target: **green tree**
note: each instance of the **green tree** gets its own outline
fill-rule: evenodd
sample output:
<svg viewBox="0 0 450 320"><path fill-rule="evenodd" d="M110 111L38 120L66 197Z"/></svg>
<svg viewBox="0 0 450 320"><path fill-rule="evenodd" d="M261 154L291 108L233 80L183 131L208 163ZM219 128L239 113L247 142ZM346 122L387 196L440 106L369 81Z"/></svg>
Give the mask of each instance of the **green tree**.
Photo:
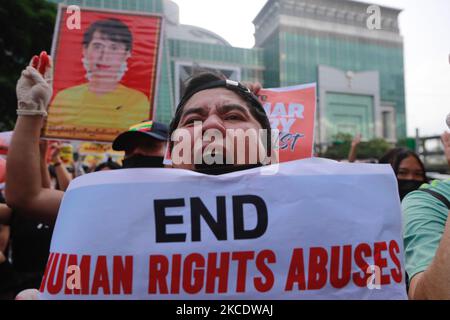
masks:
<svg viewBox="0 0 450 320"><path fill-rule="evenodd" d="M393 146L384 139L377 138L365 142L361 142L358 147L357 152L357 159L378 159ZM326 158L341 160L343 159L347 159L353 137L351 134L339 133L334 136L332 145L328 147L326 151L323 156Z"/></svg>
<svg viewBox="0 0 450 320"><path fill-rule="evenodd" d="M366 142L361 142L361 143L358 147L358 158L363 159L378 159L382 157L387 151L393 147L392 145L385 140L380 138L376 138Z"/></svg>
<svg viewBox="0 0 450 320"><path fill-rule="evenodd" d="M322 157L339 160L346 159L348 155L350 149L352 138L353 138L351 134L341 133L337 133L333 138L333 142L331 143L333 144L328 147Z"/></svg>
<svg viewBox="0 0 450 320"><path fill-rule="evenodd" d="M56 15L56 5L45 0L1 0L0 3L0 131L9 130L13 128L16 118L16 111L17 103L15 91L16 83L23 68L28 64L30 59L34 54L38 54L43 50L50 52L54 26Z"/></svg>

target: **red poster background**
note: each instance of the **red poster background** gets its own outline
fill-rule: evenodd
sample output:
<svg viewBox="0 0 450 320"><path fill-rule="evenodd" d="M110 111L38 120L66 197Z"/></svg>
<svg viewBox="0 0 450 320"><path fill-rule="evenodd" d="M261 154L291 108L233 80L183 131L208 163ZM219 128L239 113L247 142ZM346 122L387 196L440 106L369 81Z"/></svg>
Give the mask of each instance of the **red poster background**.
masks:
<svg viewBox="0 0 450 320"><path fill-rule="evenodd" d="M268 115L270 121L271 119L272 128L280 130L280 137L284 134L282 126L280 122L276 128L273 124L273 120L277 121L281 118L292 119L293 117L288 115L284 116L272 116L276 103L282 103L285 108L287 114L291 103L304 105L303 118L297 118L290 128L289 133L293 135L297 134L304 135L298 138L293 150L290 148L292 144L288 143L289 145L287 149L279 149L280 162L284 162L289 161L312 157L313 153L314 141L315 117L316 105L316 84L309 84L307 85L274 89L263 89L258 92L264 107L268 102L271 106ZM293 139L285 141L293 142Z"/></svg>
<svg viewBox="0 0 450 320"><path fill-rule="evenodd" d="M94 21L113 18L118 19L127 25L133 35L133 43L131 53L131 57L127 60L128 70L120 82L124 86L140 91L146 95L150 102L148 119L151 119L155 100L159 52L160 48L161 26L162 20L161 16L126 12L112 11L104 11L97 9L81 8L81 29L71 29L67 28L67 18L74 14L66 12L66 7L60 5L60 18L55 29L56 34L54 38L53 51L54 71L53 98L62 90L89 82L86 78L86 71L82 64L83 50L82 40L84 33ZM44 134L48 137L61 138L50 134ZM64 137L71 140L71 137Z"/></svg>

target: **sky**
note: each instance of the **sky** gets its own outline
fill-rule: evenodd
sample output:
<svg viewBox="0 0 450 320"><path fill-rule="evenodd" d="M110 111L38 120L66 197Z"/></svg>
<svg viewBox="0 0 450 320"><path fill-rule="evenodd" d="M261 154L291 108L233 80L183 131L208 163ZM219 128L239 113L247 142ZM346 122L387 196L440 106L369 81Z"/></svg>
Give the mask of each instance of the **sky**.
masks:
<svg viewBox="0 0 450 320"><path fill-rule="evenodd" d="M414 136L417 127L421 136L441 135L447 129L445 119L450 110L450 0L372 0L371 4L378 4L403 9L399 19L401 33L404 38L406 104L408 136ZM180 22L205 28L214 32L226 39L232 45L237 47L252 48L254 44L254 27L252 22L267 0L174 0L180 7Z"/></svg>

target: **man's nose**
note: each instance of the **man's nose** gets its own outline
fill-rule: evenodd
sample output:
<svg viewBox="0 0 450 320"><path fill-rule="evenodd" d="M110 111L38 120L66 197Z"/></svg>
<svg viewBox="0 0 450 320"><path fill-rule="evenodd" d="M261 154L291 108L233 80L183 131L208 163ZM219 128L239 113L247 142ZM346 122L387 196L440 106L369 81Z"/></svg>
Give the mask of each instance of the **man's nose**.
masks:
<svg viewBox="0 0 450 320"><path fill-rule="evenodd" d="M100 58L102 61L107 61L113 59L117 54L114 50L107 47L103 47L101 51Z"/></svg>
<svg viewBox="0 0 450 320"><path fill-rule="evenodd" d="M99 49L97 52L96 62L100 62L104 60L104 56L105 54L104 49Z"/></svg>
<svg viewBox="0 0 450 320"><path fill-rule="evenodd" d="M216 114L215 114L208 116L208 118L202 122L202 133L206 132L208 130L212 129L219 130L222 134L224 137L226 132L224 124L220 116Z"/></svg>

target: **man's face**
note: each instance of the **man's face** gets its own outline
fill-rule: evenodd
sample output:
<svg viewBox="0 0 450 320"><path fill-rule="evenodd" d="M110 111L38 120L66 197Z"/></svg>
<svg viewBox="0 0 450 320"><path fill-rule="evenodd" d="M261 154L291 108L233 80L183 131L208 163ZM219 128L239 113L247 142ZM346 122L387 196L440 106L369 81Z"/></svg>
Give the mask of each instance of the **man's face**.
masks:
<svg viewBox="0 0 450 320"><path fill-rule="evenodd" d="M100 78L105 81L118 81L118 75L122 64L126 62L130 55L130 52L126 49L126 45L124 43L108 40L107 36L95 30L91 42L83 50L83 54L88 63L88 67L94 78Z"/></svg>
<svg viewBox="0 0 450 320"><path fill-rule="evenodd" d="M232 91L224 88L216 88L201 91L192 96L184 106L180 121L177 129L181 129L188 134L191 144L191 163L177 164L174 161L174 167L194 170L194 155L201 151L203 155L213 147L224 155L228 152L233 160L233 164L237 164L237 158L238 154L244 155L248 165L250 140L246 140L242 148L238 148L238 144L234 136L234 148L230 149L226 141L227 134L235 132L239 129L245 131L249 130L258 134L262 128L260 124L250 112L246 102L238 95ZM223 141L213 139L205 142L205 132L212 129L222 134ZM202 126L202 131L200 136L194 134L194 122L201 122ZM257 144L261 148L261 141L258 136L257 140L253 144ZM178 143L175 142L173 151ZM201 142L197 141L201 138Z"/></svg>

